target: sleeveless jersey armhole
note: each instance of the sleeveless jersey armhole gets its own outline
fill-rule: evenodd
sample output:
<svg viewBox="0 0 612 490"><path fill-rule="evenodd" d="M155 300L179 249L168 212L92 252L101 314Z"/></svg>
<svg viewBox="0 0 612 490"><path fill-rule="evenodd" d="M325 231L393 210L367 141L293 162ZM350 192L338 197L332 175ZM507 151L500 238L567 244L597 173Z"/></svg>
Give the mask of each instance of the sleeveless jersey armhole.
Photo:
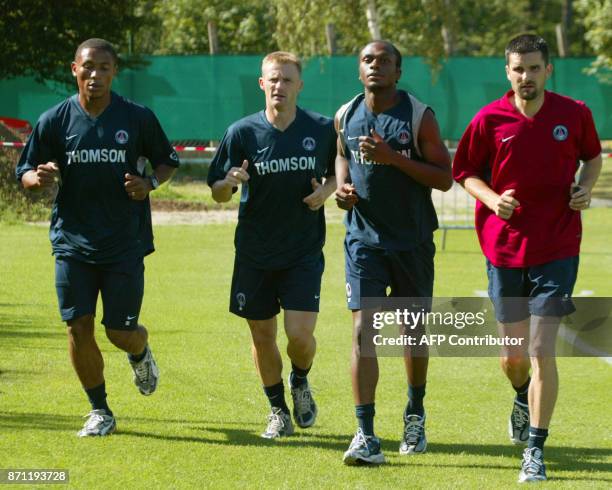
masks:
<svg viewBox="0 0 612 490"><path fill-rule="evenodd" d="M359 93L349 101L341 106L338 112L338 134L341 135L342 141L346 146L346 138L344 132L346 125L346 119L350 109L354 104L363 94Z"/></svg>
<svg viewBox="0 0 612 490"><path fill-rule="evenodd" d="M412 114L412 119L411 123L414 146L418 156L422 158L422 154L419 145L418 140L421 122L424 114L427 109L430 107L423 103L410 94L409 94L409 99L413 109Z"/></svg>

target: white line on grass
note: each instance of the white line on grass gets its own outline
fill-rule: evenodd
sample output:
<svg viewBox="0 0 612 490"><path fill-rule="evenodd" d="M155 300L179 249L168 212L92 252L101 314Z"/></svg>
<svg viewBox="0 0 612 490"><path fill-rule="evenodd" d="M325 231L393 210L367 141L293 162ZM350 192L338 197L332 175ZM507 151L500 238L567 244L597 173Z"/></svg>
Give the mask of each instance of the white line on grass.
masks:
<svg viewBox="0 0 612 490"><path fill-rule="evenodd" d="M563 325L560 325L558 333L560 337L571 345L575 346L580 352L596 357L611 365L612 365L612 356L606 352L596 349L579 338L578 339L577 333L570 330Z"/></svg>

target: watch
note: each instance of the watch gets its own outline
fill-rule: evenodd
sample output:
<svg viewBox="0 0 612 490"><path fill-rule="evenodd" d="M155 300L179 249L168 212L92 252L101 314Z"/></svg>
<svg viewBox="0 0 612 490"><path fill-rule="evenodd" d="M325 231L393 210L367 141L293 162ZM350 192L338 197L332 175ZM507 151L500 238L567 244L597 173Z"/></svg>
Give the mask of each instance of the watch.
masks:
<svg viewBox="0 0 612 490"><path fill-rule="evenodd" d="M149 176L149 178L152 188L152 190L156 190L160 185L160 184L157 178L154 174L153 174Z"/></svg>

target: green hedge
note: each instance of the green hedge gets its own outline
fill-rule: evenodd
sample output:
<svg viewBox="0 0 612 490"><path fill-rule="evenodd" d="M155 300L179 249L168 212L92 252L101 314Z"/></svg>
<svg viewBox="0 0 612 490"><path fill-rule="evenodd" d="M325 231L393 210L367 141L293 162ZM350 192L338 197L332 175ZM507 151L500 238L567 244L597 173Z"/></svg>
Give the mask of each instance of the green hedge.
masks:
<svg viewBox="0 0 612 490"><path fill-rule="evenodd" d="M12 149L0 148L0 222L11 223L26 221L39 221L48 220L50 216L50 207L56 191L55 189L43 192L26 192L15 179L15 167L19 157L20 151Z"/></svg>

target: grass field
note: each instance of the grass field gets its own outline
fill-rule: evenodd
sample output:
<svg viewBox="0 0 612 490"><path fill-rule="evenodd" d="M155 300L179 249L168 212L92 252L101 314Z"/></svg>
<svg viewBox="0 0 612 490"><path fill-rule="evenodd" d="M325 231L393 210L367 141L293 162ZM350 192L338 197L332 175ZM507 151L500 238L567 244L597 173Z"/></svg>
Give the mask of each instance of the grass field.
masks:
<svg viewBox="0 0 612 490"><path fill-rule="evenodd" d="M510 445L505 429L513 395L494 358L432 358L425 406L428 411L428 452L418 457L399 457L398 450L406 388L401 359L381 358L381 379L378 390L376 427L389 463L381 468L348 468L340 460L355 430L349 372L351 317L345 308L341 224L329 225L321 312L317 329L318 351L311 377L320 411L316 427L279 442L259 439L268 409L251 361L248 331L243 321L226 312L233 257L233 224L201 226L166 226L156 228L157 252L146 260L146 292L141 321L151 329L151 344L163 374L158 391L151 397L141 397L131 382L131 372L124 355L112 347L102 334L98 336L105 359L109 402L117 416L118 430L112 437L82 440L74 436L90 408L68 361L64 329L56 310L52 260L45 227L26 225L0 226L0 468L64 468L70 471L70 486L77 488L247 488L394 488L483 488L515 486L522 449ZM598 358L559 358L561 391L546 451L550 488L612 488L612 367ZM473 231L449 231L446 250L437 254L436 296L471 295L486 288L484 265ZM585 213L585 235L577 290L593 290L597 296L612 296L610 238L612 231L612 210L594 209Z"/></svg>

